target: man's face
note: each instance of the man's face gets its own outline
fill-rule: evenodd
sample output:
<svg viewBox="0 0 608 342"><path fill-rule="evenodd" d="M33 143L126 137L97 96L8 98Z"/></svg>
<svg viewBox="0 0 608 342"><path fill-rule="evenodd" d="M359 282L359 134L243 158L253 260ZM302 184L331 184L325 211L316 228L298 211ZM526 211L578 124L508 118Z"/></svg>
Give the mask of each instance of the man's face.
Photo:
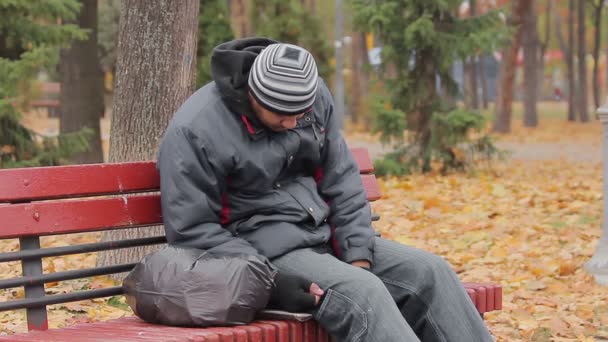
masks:
<svg viewBox="0 0 608 342"><path fill-rule="evenodd" d="M283 115L277 114L263 107L257 102L253 96L249 95L250 102L256 114L258 119L267 127L273 131L278 132L282 132L291 129L295 128L297 124L297 120L303 117L305 113L300 114L296 115Z"/></svg>

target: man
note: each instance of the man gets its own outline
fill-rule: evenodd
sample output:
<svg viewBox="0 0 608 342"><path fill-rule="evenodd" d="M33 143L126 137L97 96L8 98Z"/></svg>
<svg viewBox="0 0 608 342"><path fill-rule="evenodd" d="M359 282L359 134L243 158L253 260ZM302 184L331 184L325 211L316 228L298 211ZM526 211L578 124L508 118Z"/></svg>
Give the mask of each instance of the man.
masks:
<svg viewBox="0 0 608 342"><path fill-rule="evenodd" d="M261 38L247 38L224 43L215 48L211 61L214 80L193 94L174 115L161 144L158 163L161 176L162 209L167 238L170 244L199 248L221 255L247 253L269 261L279 271L271 302L276 307L288 310L311 312L324 328L339 341L444 341L455 342L492 341L490 335L455 274L447 263L439 257L420 250L376 237L371 226L371 214L357 166L342 137L330 93L318 74L314 59L309 52L300 47Z"/></svg>

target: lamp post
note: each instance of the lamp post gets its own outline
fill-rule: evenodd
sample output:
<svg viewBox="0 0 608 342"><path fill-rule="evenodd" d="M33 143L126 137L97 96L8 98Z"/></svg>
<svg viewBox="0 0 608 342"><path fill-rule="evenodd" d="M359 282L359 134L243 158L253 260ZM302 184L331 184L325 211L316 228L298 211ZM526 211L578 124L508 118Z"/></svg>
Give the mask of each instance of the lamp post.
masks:
<svg viewBox="0 0 608 342"><path fill-rule="evenodd" d="M602 234L593 257L583 266L587 271L594 276L597 283L601 285L608 286L608 97L606 101L597 111L598 115L603 127L602 144L603 176L603 197Z"/></svg>

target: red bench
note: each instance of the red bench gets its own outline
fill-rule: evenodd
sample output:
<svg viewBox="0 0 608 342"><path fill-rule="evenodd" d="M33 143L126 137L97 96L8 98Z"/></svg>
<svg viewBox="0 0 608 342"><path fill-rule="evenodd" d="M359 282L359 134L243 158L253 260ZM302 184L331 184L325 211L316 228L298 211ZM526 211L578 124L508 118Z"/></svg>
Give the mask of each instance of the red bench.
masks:
<svg viewBox="0 0 608 342"><path fill-rule="evenodd" d="M40 98L32 100L29 105L34 109L39 109L46 110L48 118L58 118L61 116L60 109L60 101L59 101L61 85L59 82L41 82L39 85L40 94Z"/></svg>
<svg viewBox="0 0 608 342"><path fill-rule="evenodd" d="M13 169L0 170L0 239L19 239L20 251L0 252L0 262L22 261L23 277L0 280L0 289L25 287L25 298L0 302L0 311L26 309L29 333L0 337L0 341L21 341L32 340L55 341L129 341L133 340L172 341L329 341L329 336L312 320L298 321L295 314L288 320L259 320L245 326L226 328L178 328L148 324L135 317L75 325L59 329L48 330L46 305L119 295L123 293L120 286L51 295L45 295L45 283L130 271L134 264L116 265L42 274L42 258L162 243L166 241L164 236L48 248L40 248L40 236L108 230L157 225L162 222L159 197L159 178L154 162L133 162L128 163L101 164ZM492 284L464 284L479 313L501 309L502 294L500 286ZM368 198L371 202L380 198L379 187L366 149L352 149L360 168Z"/></svg>

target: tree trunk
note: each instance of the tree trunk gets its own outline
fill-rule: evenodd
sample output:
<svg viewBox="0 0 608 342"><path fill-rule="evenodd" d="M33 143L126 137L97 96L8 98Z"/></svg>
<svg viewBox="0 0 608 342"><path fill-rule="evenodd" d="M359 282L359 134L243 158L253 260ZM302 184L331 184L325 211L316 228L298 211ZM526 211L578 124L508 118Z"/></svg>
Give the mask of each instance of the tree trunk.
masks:
<svg viewBox="0 0 608 342"><path fill-rule="evenodd" d="M367 59L367 51L364 33L353 32L353 37L351 49L351 58L353 71L351 75L351 118L353 123L361 122L362 113L364 113L364 104L363 100L367 91L367 74L364 67Z"/></svg>
<svg viewBox="0 0 608 342"><path fill-rule="evenodd" d="M239 38L250 36L249 35L256 29L251 27L248 17L247 4L250 2L246 0L231 0L230 13L230 21L232 25L236 37Z"/></svg>
<svg viewBox="0 0 608 342"><path fill-rule="evenodd" d="M371 116L366 114L367 113L366 109L369 105L370 98L369 94L370 90L370 75L367 69L369 66L368 53L368 49L366 39L366 34L362 32L357 34L358 38L361 43L357 52L360 56L359 61L360 64L359 69L359 78L360 82L358 83L359 93L362 94L361 98L359 100L359 116L364 122L367 128L371 126Z"/></svg>
<svg viewBox="0 0 608 342"><path fill-rule="evenodd" d="M574 51L575 47L574 36L574 28L575 4L575 0L570 0L569 3L568 26L568 54L567 58L568 78L569 89L568 90L568 121L576 121L576 93L577 95L576 86L576 82L574 63Z"/></svg>
<svg viewBox="0 0 608 342"><path fill-rule="evenodd" d="M586 32L585 23L585 11L586 1L581 1L578 1L577 16L578 14L578 28L577 32L578 48L578 65L579 83L578 87L579 91L578 98L578 106L579 120L582 122L589 122L588 105L587 76L586 51L585 36Z"/></svg>
<svg viewBox="0 0 608 342"><path fill-rule="evenodd" d="M538 123L537 115L538 63L539 42L537 25L535 1L531 0L531 4L526 10L522 27L523 33L522 41L524 60L524 92L523 96L524 112L523 122L525 127L536 127Z"/></svg>
<svg viewBox="0 0 608 342"><path fill-rule="evenodd" d="M100 64L100 59L98 54L97 33L97 0L83 0L80 13L76 23L82 28L90 30L87 40L73 42L69 48L61 50L59 69L61 80L60 101L61 105L60 134L72 133L86 127L92 130L93 134L89 140L89 150L70 157L70 161L75 164L98 163L103 162L103 156L100 131L100 119L104 111L103 75Z"/></svg>
<svg viewBox="0 0 608 342"><path fill-rule="evenodd" d="M307 12L312 14L315 13L316 9L315 0L301 0L301 4L302 8L306 10Z"/></svg>
<svg viewBox="0 0 608 342"><path fill-rule="evenodd" d="M575 100L575 85L574 62L573 56L574 46L573 35L574 37L574 26L573 22L574 12L574 0L569 0L569 14L567 27L568 31L568 42L566 42L562 31L562 24L559 12L554 13L554 22L556 35L560 48L565 59L566 69L566 75L568 82L568 90L567 94L568 108L567 121L576 121Z"/></svg>
<svg viewBox="0 0 608 342"><path fill-rule="evenodd" d="M482 108L487 110L489 101L488 94L488 90L487 79L485 71L485 62L486 56L482 54L479 59L479 73L481 85L481 92Z"/></svg>
<svg viewBox="0 0 608 342"><path fill-rule="evenodd" d="M469 59L465 59L462 61L463 69L463 95L464 105L466 109L473 109L473 99L471 85L471 74L472 64Z"/></svg>
<svg viewBox="0 0 608 342"><path fill-rule="evenodd" d="M471 102L471 107L474 109L479 109L478 88L478 66L477 57L478 56L474 55L470 57L470 71L469 75ZM476 0L469 0L469 9L470 17L474 17L476 14Z"/></svg>
<svg viewBox="0 0 608 342"><path fill-rule="evenodd" d="M191 93L194 87L195 77L195 63L199 7L199 0L172 0L156 1L122 0L118 45L116 88L113 105L113 117L111 131L110 162L150 160L155 159L159 141L172 115ZM154 248L144 248L124 249L102 253L98 256L98 264L103 265L133 262L139 260ZM161 226L154 229L134 229L105 232L102 237L103 241L159 235L163 234Z"/></svg>
<svg viewBox="0 0 608 342"><path fill-rule="evenodd" d="M422 86L429 90L428 95L424 98L417 101L416 111L418 116L417 120L416 135L416 141L420 143L419 160L421 161L422 172L426 173L431 171L431 145L432 137L431 126L433 110L433 104L437 99L438 95L436 91L436 66L428 62L432 60L428 51L422 51L415 61L416 65L424 65L421 71L420 77L420 82L426 83Z"/></svg>
<svg viewBox="0 0 608 342"><path fill-rule="evenodd" d="M544 81L545 79L545 63L544 59L549 42L550 39L551 25L552 1L547 1L545 9L545 23L544 30L545 35L543 40L540 44L539 59L538 58L539 64L538 68L537 97L542 99Z"/></svg>
<svg viewBox="0 0 608 342"><path fill-rule="evenodd" d="M478 65L477 56L471 56L469 62L469 78L470 90L469 88L470 94L470 108L479 109L479 105L478 82Z"/></svg>
<svg viewBox="0 0 608 342"><path fill-rule="evenodd" d="M600 95L599 72L599 57L601 37L601 22L604 4L604 0L600 0L599 3L595 9L595 21L594 25L595 29L594 36L594 41L593 58L594 62L592 79L593 85L593 92L594 108L599 108L600 104Z"/></svg>
<svg viewBox="0 0 608 342"><path fill-rule="evenodd" d="M502 54L502 60L500 68L499 87L497 96L495 117L493 127L493 132L504 133L509 133L511 128L512 105L514 81L516 68L517 54L521 45L522 36L523 18L527 8L531 7L531 0L518 0L513 2L513 7L512 16L508 22L513 26L517 26L512 38L511 45L503 49Z"/></svg>

